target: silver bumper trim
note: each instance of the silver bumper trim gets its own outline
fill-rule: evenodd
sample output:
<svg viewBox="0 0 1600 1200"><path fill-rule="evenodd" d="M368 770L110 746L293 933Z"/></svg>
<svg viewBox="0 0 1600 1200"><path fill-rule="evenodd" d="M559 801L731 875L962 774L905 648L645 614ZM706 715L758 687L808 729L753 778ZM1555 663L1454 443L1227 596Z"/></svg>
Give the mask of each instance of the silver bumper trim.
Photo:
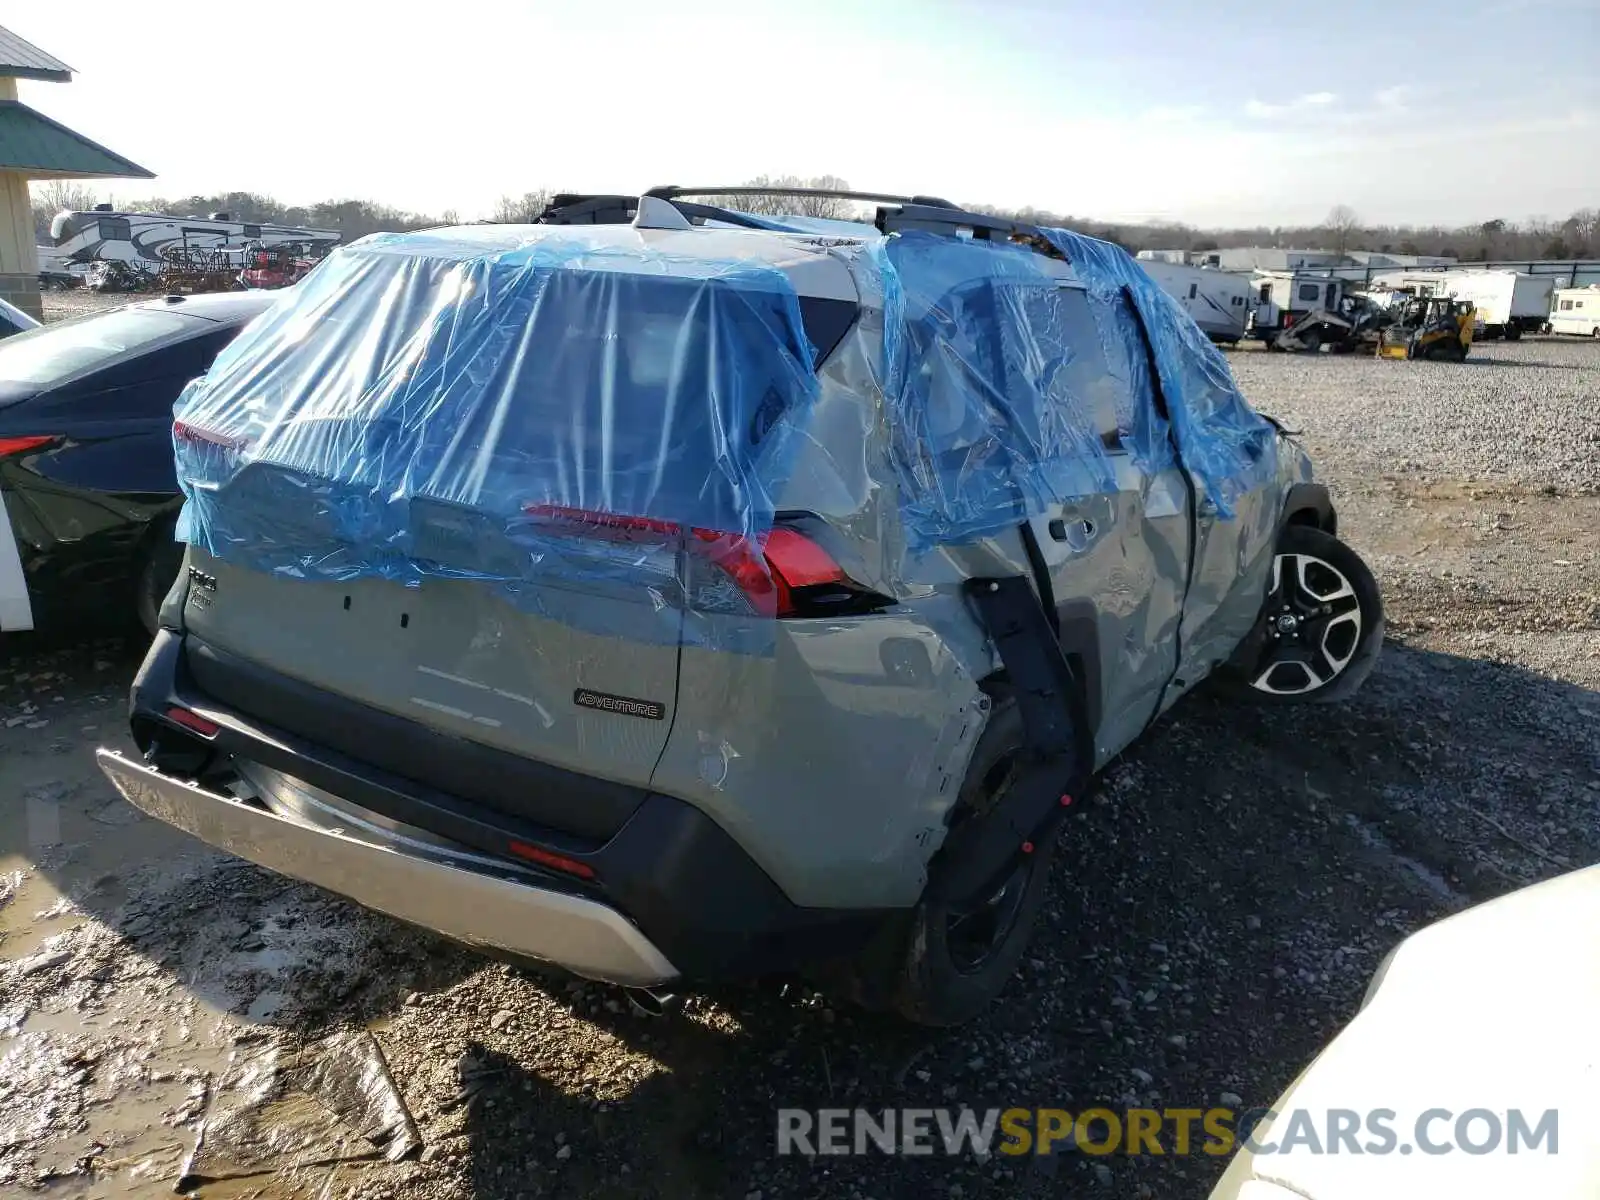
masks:
<svg viewBox="0 0 1600 1200"><path fill-rule="evenodd" d="M248 803L185 783L103 748L96 751L98 765L125 799L142 811L223 850L280 873L331 890L369 908L472 945L505 951L554 964L581 976L629 986L651 986L675 980L678 971L643 933L615 909L591 900L468 869L432 857L416 842L397 837L391 843L376 826L365 826L359 839L337 830L286 819Z"/></svg>

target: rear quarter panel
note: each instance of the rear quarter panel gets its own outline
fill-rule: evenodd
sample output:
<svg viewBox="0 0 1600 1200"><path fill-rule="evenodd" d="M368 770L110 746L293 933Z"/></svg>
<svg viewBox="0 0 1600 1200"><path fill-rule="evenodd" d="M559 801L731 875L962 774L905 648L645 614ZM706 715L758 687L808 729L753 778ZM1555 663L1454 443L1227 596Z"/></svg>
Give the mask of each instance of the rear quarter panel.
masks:
<svg viewBox="0 0 1600 1200"><path fill-rule="evenodd" d="M927 862L944 839L944 815L957 796L968 757L987 717L987 700L977 685L992 659L956 596L942 595L865 617L752 622L732 617L691 616L695 630L683 647L676 719L651 786L699 806L733 836L796 904L820 907L905 907L921 895Z"/></svg>

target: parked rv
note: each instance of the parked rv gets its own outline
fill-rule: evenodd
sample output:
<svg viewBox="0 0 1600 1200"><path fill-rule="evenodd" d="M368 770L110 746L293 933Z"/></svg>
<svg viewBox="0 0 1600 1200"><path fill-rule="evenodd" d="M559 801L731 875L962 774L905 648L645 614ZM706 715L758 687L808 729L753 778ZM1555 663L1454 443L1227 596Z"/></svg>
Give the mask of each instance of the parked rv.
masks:
<svg viewBox="0 0 1600 1200"><path fill-rule="evenodd" d="M1600 338L1600 285L1590 285L1586 287L1558 289L1553 293L1552 307L1547 324L1548 331L1552 333Z"/></svg>
<svg viewBox="0 0 1600 1200"><path fill-rule="evenodd" d="M1538 332L1546 322L1551 306L1552 278L1504 270L1450 270L1382 273L1374 277L1374 284L1385 284L1395 291L1411 293L1419 297L1438 295L1469 301L1475 306L1479 325L1476 336L1481 339L1518 339L1525 333Z"/></svg>
<svg viewBox="0 0 1600 1200"><path fill-rule="evenodd" d="M1140 260L1139 265L1164 291L1178 302L1213 342L1235 344L1245 335L1252 287L1250 279L1244 276L1152 258Z"/></svg>
<svg viewBox="0 0 1600 1200"><path fill-rule="evenodd" d="M1338 312L1343 295L1344 282L1324 274L1301 272L1257 271L1252 278L1253 302L1250 306L1247 335L1265 341L1271 348L1282 332L1308 313L1319 310Z"/></svg>
<svg viewBox="0 0 1600 1200"><path fill-rule="evenodd" d="M285 243L314 245L323 253L338 242L341 234L332 230L233 221L227 213L217 213L207 218L174 216L166 214L114 211L104 205L92 211L62 211L53 220L51 230L55 254L73 263L88 264L98 261L119 261L148 272L160 269L173 252L216 251L238 251L242 267L245 248L253 243L268 248Z"/></svg>
<svg viewBox="0 0 1600 1200"><path fill-rule="evenodd" d="M52 247L38 246L35 251L39 266L38 277L40 288L44 290L69 290L83 284L86 268L70 262Z"/></svg>

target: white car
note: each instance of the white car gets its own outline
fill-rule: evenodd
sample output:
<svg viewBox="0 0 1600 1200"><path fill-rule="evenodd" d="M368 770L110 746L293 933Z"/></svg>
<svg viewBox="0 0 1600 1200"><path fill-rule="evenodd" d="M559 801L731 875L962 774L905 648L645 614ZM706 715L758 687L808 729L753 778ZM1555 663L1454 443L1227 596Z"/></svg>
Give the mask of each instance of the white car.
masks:
<svg viewBox="0 0 1600 1200"><path fill-rule="evenodd" d="M40 322L19 308L0 298L0 337L4 337L40 327Z"/></svg>
<svg viewBox="0 0 1600 1200"><path fill-rule="evenodd" d="M1211 1200L1486 1200L1591 1200L1600 1194L1600 866L1592 866L1474 908L1408 937L1379 967L1358 1015L1271 1107L1276 1115L1245 1143L1212 1193ZM1360 1120L1359 1132L1340 1140L1328 1134L1339 1121Z"/></svg>

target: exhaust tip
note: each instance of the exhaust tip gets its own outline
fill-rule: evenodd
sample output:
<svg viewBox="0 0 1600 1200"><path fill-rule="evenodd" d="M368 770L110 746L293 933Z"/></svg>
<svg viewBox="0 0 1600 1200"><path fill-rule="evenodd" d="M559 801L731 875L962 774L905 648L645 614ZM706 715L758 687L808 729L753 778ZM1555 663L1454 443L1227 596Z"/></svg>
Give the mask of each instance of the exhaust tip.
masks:
<svg viewBox="0 0 1600 1200"><path fill-rule="evenodd" d="M648 987L631 987L624 989L631 1010L636 1016L653 1017L663 1017L682 1008L684 997L678 994Z"/></svg>

